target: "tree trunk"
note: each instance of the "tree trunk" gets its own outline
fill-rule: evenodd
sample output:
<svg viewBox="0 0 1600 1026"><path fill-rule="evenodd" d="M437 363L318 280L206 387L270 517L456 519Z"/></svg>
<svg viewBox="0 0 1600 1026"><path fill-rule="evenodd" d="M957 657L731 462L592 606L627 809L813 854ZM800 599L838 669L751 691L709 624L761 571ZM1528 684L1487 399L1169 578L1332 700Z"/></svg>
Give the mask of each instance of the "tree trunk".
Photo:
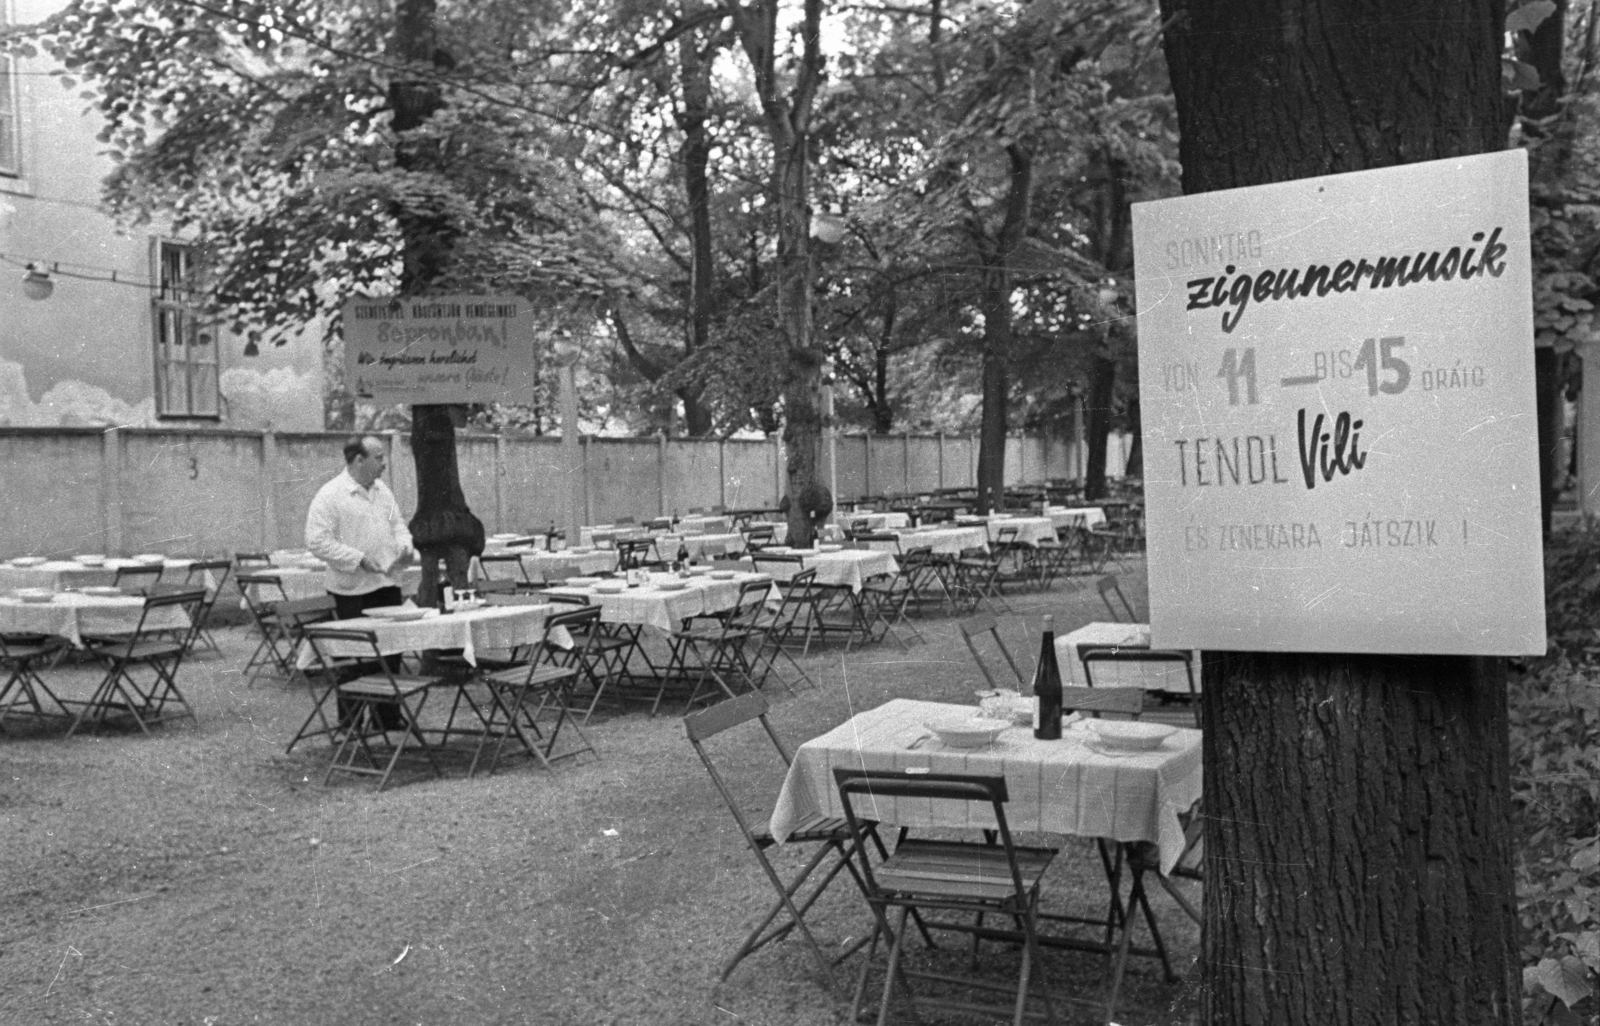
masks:
<svg viewBox="0 0 1600 1026"><path fill-rule="evenodd" d="M795 546L809 546L823 520L832 511L832 495L820 479L822 431L821 371L825 355L814 339L812 320L812 275L809 229L810 124L816 92L822 80L823 60L820 48L821 0L805 0L799 32L804 50L786 93L777 60L778 0L759 0L731 9L734 28L749 59L766 128L773 147L772 196L778 219L777 280L778 319L784 358L783 401L788 506L788 537Z"/></svg>
<svg viewBox="0 0 1600 1026"><path fill-rule="evenodd" d="M1087 421L1086 430L1087 454L1084 478L1084 496L1086 501L1102 499L1106 495L1107 447L1110 432L1116 372L1116 362L1109 353L1111 332L1115 328L1107 326L1104 346L1091 359L1091 379L1086 403Z"/></svg>
<svg viewBox="0 0 1600 1026"><path fill-rule="evenodd" d="M1033 159L1031 153L1014 143L1005 147L1010 170L1004 217L991 246L984 246L984 240L976 240L983 259L981 307L984 315L983 386L983 411L981 420L977 474L979 512L1004 509L1005 460L1013 334L1011 297L1013 260L1025 237L1031 213Z"/></svg>
<svg viewBox="0 0 1600 1026"><path fill-rule="evenodd" d="M1207 652L1203 658L1206 779L1203 1020L1218 1026L1340 1026L1347 1024L1505 1024L1520 1021L1519 974L1515 952L1503 659ZM1179 118L1185 191L1190 193L1483 152L1504 147L1499 55L1504 9L1494 0L1425 0L1400 6L1353 0L1288 0L1273 6L1239 0L1162 0L1166 48Z"/></svg>
<svg viewBox="0 0 1600 1026"><path fill-rule="evenodd" d="M1131 445L1123 473L1126 478L1143 479L1142 429L1139 402L1136 396L1130 403L1128 414L1129 422L1128 427L1131 437Z"/></svg>
<svg viewBox="0 0 1600 1026"><path fill-rule="evenodd" d="M977 469L977 511L981 514L1004 509L1004 481L1009 389L1010 385L1005 358L995 351L992 342L985 347L982 365L982 408ZM985 302L986 319L990 304Z"/></svg>
<svg viewBox="0 0 1600 1026"><path fill-rule="evenodd" d="M1535 348L1535 387L1542 531L1546 537L1550 534L1553 508L1557 493L1556 485L1561 469L1558 464L1564 414L1560 383L1560 357L1554 348L1546 346Z"/></svg>
<svg viewBox="0 0 1600 1026"><path fill-rule="evenodd" d="M466 413L463 406L416 405L412 407L412 445L417 477L418 508L410 523L413 540L422 557L422 577L417 598L423 606L435 603L438 589L437 564L443 558L454 586L466 587L470 557L483 551L484 527L468 507L461 488L454 444L454 425ZM401 72L388 89L394 129L398 136L395 161L402 170L423 172L439 167L437 147L433 141L406 136L424 125L443 104L436 84L426 76L411 77ZM403 238L401 294L421 295L442 277L449 260L454 233L446 217L399 208L398 217ZM391 55L407 65L431 65L440 61L434 22L435 0L400 0Z"/></svg>
<svg viewBox="0 0 1600 1026"><path fill-rule="evenodd" d="M681 152L688 209L691 252L688 330L684 354L689 357L707 346L710 326L714 268L713 237L709 203L710 188L708 171L712 142L708 128L710 113L710 62L704 60L699 48L699 32L687 32L678 40L683 86L683 109L678 120L684 136ZM710 411L701 400L700 388L678 388L677 394L684 404L686 434L697 438L712 431Z"/></svg>

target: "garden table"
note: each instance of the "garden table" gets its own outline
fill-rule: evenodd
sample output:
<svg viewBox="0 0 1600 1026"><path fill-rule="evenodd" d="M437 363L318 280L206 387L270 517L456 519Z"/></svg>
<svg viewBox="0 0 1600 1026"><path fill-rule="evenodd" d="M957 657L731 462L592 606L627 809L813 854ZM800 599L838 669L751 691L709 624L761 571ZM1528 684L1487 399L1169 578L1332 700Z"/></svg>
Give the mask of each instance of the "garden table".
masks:
<svg viewBox="0 0 1600 1026"><path fill-rule="evenodd" d="M682 533L717 534L725 534L734 530L732 518L724 515L692 515L683 517L678 520L678 527Z"/></svg>
<svg viewBox="0 0 1600 1026"><path fill-rule="evenodd" d="M1092 528L1107 523L1107 518L1103 508L1098 506L1072 507L1060 507L1046 506L1040 514L1049 518L1057 529L1073 526Z"/></svg>
<svg viewBox="0 0 1600 1026"><path fill-rule="evenodd" d="M1025 517L994 515L988 518L987 527L990 541L998 541L1000 529L1013 527L1017 529L1016 543L1036 547L1041 540L1053 542L1057 539L1056 526L1049 516Z"/></svg>
<svg viewBox="0 0 1600 1026"><path fill-rule="evenodd" d="M777 545L782 545L787 537L787 522L777 521L757 521L746 524L747 528L772 527L773 531L771 542ZM842 541L844 537L842 527L836 523L830 522L823 525L821 531L821 536L824 541Z"/></svg>
<svg viewBox="0 0 1600 1026"><path fill-rule="evenodd" d="M846 528L853 528L858 522L866 521L866 529L873 532L908 528L911 524L910 517L906 512L862 512L860 513L834 513L834 523Z"/></svg>
<svg viewBox="0 0 1600 1026"><path fill-rule="evenodd" d="M930 548L934 553L958 556L967 548L988 549L988 533L983 527L942 527L896 531L898 542L868 542L873 549L903 553L914 548Z"/></svg>
<svg viewBox="0 0 1600 1026"><path fill-rule="evenodd" d="M1107 646L1130 650L1150 650L1150 629L1148 623L1092 622L1055 638L1058 665L1065 669L1064 684L1081 685L1087 683L1079 656L1080 648L1086 646ZM1094 683L1097 687L1133 686L1151 690L1189 694L1189 684L1184 665L1172 662L1104 662L1095 664ZM1191 654L1194 676L1195 691L1199 693L1201 684L1201 653L1194 650Z"/></svg>
<svg viewBox="0 0 1600 1026"><path fill-rule="evenodd" d="M64 637L77 647L84 647L83 636L128 635L138 629L145 602L142 596L109 596L87 595L77 592L58 592L49 603L27 603L13 597L0 597L0 634L40 634ZM144 625L147 631L185 631L191 623L180 605L152 610Z"/></svg>
<svg viewBox="0 0 1600 1026"><path fill-rule="evenodd" d="M680 578L670 573L650 573L650 584L627 588L618 592L596 590L596 586L565 584L547 589L548 593L583 597L590 604L600 607L602 622L652 627L666 633L676 630L685 619L724 611L736 606L741 584L753 580L770 579L771 575L736 571L731 579L714 579L708 574ZM664 591L659 585L681 582L687 586ZM619 579L609 583L613 585L621 583Z"/></svg>
<svg viewBox="0 0 1600 1026"><path fill-rule="evenodd" d="M860 593L867 579L881 575L893 575L899 572L899 565L891 553L867 549L846 549L836 552L823 552L801 549L788 552L803 557L800 566L788 563L772 563L767 565L772 575L780 580L786 580L803 570L816 569L815 583L820 586L835 588L847 588L853 593ZM743 561L752 562L751 556L746 556Z"/></svg>
<svg viewBox="0 0 1600 1026"><path fill-rule="evenodd" d="M99 565L89 565L73 560L53 560L30 566L19 566L13 563L0 563L0 594L21 588L42 588L60 592L75 588L113 586L118 568L148 566L146 562L125 558L112 558ZM163 580L170 582L182 582L194 560L185 558L163 560ZM217 583L209 571L204 574L204 586L214 589Z"/></svg>
<svg viewBox="0 0 1600 1026"><path fill-rule="evenodd" d="M1064 731L1061 740L1037 740L1026 725L1007 729L994 744L978 748L954 748L931 737L912 748L913 741L928 734L924 723L975 716L974 707L895 698L874 709L863 711L829 732L802 744L797 750L770 818L770 833L781 842L812 815L843 816L832 772L835 766L879 770L925 769L931 772L999 775L1005 777L1011 795L1005 811L1012 830L1154 843L1163 874L1172 870L1187 843L1180 818L1202 794L1201 731L1179 727L1156 751L1112 754L1099 750L1079 721ZM871 818L896 825L926 827L993 828L976 807L963 810L933 809L921 801L879 802Z"/></svg>
<svg viewBox="0 0 1600 1026"><path fill-rule="evenodd" d="M319 627L372 632L376 637L380 653L388 655L439 649L460 649L464 660L475 667L479 653L501 652L542 642L545 620L555 608L552 603L531 605L489 606L446 613L426 609L423 618L403 621L368 616L320 623ZM324 644L325 654L331 657L359 657L370 652L367 648L329 642ZM297 664L303 670L315 660L309 645L298 649Z"/></svg>
<svg viewBox="0 0 1600 1026"><path fill-rule="evenodd" d="M728 533L718 533L679 535L669 534L656 537L652 558L664 562L676 561L680 545L686 548L690 559L703 560L744 552L746 545L743 534L738 532Z"/></svg>
<svg viewBox="0 0 1600 1026"><path fill-rule="evenodd" d="M499 550L500 553L518 553L523 573L529 581L538 582L576 575L585 575L616 570L619 555L615 549L596 549L581 547L556 551L505 549ZM481 569L474 572L474 579L482 577Z"/></svg>

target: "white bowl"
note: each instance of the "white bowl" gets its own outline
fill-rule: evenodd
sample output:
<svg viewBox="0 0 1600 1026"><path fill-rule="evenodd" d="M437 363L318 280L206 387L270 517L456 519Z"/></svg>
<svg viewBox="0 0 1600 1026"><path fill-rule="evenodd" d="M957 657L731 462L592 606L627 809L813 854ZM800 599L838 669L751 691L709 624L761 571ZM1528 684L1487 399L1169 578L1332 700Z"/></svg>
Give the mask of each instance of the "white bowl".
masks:
<svg viewBox="0 0 1600 1026"><path fill-rule="evenodd" d="M844 546L840 544L821 544L817 546L817 550L824 553L835 552L843 551Z"/></svg>
<svg viewBox="0 0 1600 1026"><path fill-rule="evenodd" d="M15 558L10 561L14 566L21 567L29 567L41 565L48 562L47 557L29 556Z"/></svg>
<svg viewBox="0 0 1600 1026"><path fill-rule="evenodd" d="M788 546L769 546L761 551L773 554L788 554L796 551Z"/></svg>
<svg viewBox="0 0 1600 1026"><path fill-rule="evenodd" d="M155 553L146 553L144 554L138 554L131 557L134 561L145 563L164 563L166 559L165 554Z"/></svg>
<svg viewBox="0 0 1600 1026"><path fill-rule="evenodd" d="M591 546L580 546L567 549L564 551L573 555L585 555L594 553L597 550Z"/></svg>
<svg viewBox="0 0 1600 1026"><path fill-rule="evenodd" d="M657 590L666 591L677 591L687 589L688 583L682 580L666 581L656 583Z"/></svg>
<svg viewBox="0 0 1600 1026"><path fill-rule="evenodd" d="M708 574L712 580L733 580L738 574L734 571L712 571Z"/></svg>
<svg viewBox="0 0 1600 1026"><path fill-rule="evenodd" d="M950 746L963 748L980 747L994 742L1002 732L1011 726L1010 721L983 717L971 717L966 719L924 723L925 727L935 733L941 741Z"/></svg>
<svg viewBox="0 0 1600 1026"><path fill-rule="evenodd" d="M686 572L692 576L704 576L710 572L709 567L691 566L686 568Z"/></svg>
<svg viewBox="0 0 1600 1026"><path fill-rule="evenodd" d="M13 595L24 603L42 604L52 602L54 598L54 592L49 589L33 588L22 588L13 591Z"/></svg>
<svg viewBox="0 0 1600 1026"><path fill-rule="evenodd" d="M1097 719L1086 720L1086 728L1094 733L1099 741L1107 747L1133 751L1145 751L1159 748L1163 742L1175 732L1176 728L1170 725L1132 721L1116 721Z"/></svg>
<svg viewBox="0 0 1600 1026"><path fill-rule="evenodd" d="M626 583L611 582L602 582L594 587L595 592L603 594L619 594L627 591L627 587Z"/></svg>
<svg viewBox="0 0 1600 1026"><path fill-rule="evenodd" d="M73 557L74 560L83 565L90 566L99 566L104 564L107 557L102 554L80 554Z"/></svg>

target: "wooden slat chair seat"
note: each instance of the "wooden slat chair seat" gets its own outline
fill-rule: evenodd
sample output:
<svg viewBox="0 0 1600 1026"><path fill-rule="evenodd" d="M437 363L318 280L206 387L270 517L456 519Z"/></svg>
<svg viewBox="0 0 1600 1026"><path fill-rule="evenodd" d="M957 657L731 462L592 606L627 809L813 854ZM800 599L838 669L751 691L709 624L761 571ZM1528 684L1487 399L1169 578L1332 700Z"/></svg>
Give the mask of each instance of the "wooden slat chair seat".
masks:
<svg viewBox="0 0 1600 1026"><path fill-rule="evenodd" d="M848 823L837 817L811 817L785 841L785 846L816 846L803 868L785 880L766 853L777 843L767 828L764 815L751 816L718 767L707 745L715 737L754 721L759 722L785 769L792 758L767 718L768 702L760 693L750 692L683 717L686 734L738 828L747 846L777 896L723 967L720 978L726 980L745 957L798 932L830 990L835 989L834 966L864 946L868 938L862 938L831 959L811 931L804 916L841 872L848 872L860 888L862 881L852 859L857 841ZM861 838L869 838L881 858L885 854L874 823L864 822L858 827Z"/></svg>
<svg viewBox="0 0 1600 1026"><path fill-rule="evenodd" d="M204 588L198 588L145 597L137 628L125 638L108 639L87 649L89 656L106 667L106 674L87 703L77 703L82 705L67 732L69 736L81 728L102 726L112 716L130 718L147 735L151 725L179 718L194 719L194 712L176 683L176 675L192 643L200 608L207 597ZM160 626L163 612L182 612L183 627ZM151 679L141 680L141 674L147 672Z"/></svg>
<svg viewBox="0 0 1600 1026"><path fill-rule="evenodd" d="M873 939L884 938L889 942L877 1022L886 1022L897 989L910 1003L912 1017L920 1020L920 1006L999 1016L1008 1010L1013 1026L1022 1026L1031 996L1041 998L1049 1021L1057 1022L1055 1004L1040 965L1038 931L1040 883L1056 854L1056 849L1016 845L1004 814L1008 793L1004 777L941 773L912 774L835 767L834 776L860 864L858 873L875 920ZM996 915L1015 922L1021 957L1011 1008L1005 1010L917 993L911 979L933 979L982 991L1002 990L990 982L908 969L904 963L908 918L914 913L924 916L926 928L970 933L975 938L998 932L983 926L983 916ZM863 847L865 817L856 811L858 802L883 798L987 805L996 826L983 839L970 841L910 836L905 829L894 851L877 867L872 866ZM874 959L864 961L847 1021L859 1021L859 1008ZM889 910L899 910L898 923L890 925Z"/></svg>
<svg viewBox="0 0 1600 1026"><path fill-rule="evenodd" d="M307 721L289 745L290 750L301 738L327 733L334 742L334 751L323 781L325 787L337 773L378 778L378 791L385 789L404 752L413 745L423 753L435 776L443 775L434 750L419 724L428 696L439 680L433 677L393 672L382 654L374 632L312 624L305 628L301 637L311 653L324 686ZM326 716L330 700L346 709L343 722L330 722ZM337 657L330 652L335 645L354 646L358 654ZM353 667L368 671L350 679L339 680L340 675ZM382 707L393 707L399 715L385 715ZM309 729L320 719L321 729Z"/></svg>
<svg viewBox="0 0 1600 1026"><path fill-rule="evenodd" d="M1138 622L1138 617L1129 601L1121 589L1117 577L1113 574L1105 574L1096 580L1095 587L1113 620L1119 622ZM1114 604L1112 600L1113 594L1118 601Z"/></svg>

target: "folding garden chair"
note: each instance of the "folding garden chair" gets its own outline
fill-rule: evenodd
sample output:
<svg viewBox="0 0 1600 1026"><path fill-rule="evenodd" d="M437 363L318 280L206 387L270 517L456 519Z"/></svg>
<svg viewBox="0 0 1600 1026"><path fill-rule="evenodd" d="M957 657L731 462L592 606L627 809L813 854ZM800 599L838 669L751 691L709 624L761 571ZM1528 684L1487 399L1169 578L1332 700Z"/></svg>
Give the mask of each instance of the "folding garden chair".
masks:
<svg viewBox="0 0 1600 1026"><path fill-rule="evenodd" d="M865 937L831 959L806 924L805 915L842 871L850 872L859 887L863 883L851 859L856 846L869 838L882 858L884 850L873 823L863 821L854 837L843 819L817 816L803 823L786 839L785 847L815 847L804 866L786 880L768 855L776 843L764 823L765 815L747 816L747 808L771 808L771 795L750 796L750 776L744 769L730 780L723 777L707 748L707 741L752 721L759 721L785 769L792 758L767 718L768 703L760 693L747 693L684 717L683 722L689 740L734 819L746 844L778 896L724 966L720 977L725 981L744 958L798 929L830 990L834 987L833 966L866 944Z"/></svg>
<svg viewBox="0 0 1600 1026"><path fill-rule="evenodd" d="M738 676L753 690L759 687L748 649L753 640L759 642L758 623L768 595L768 586L762 582L752 582L756 587L742 586L735 607L714 616L693 618L685 627L669 634L670 653L666 668L659 683L651 713L657 712L670 680L694 678L686 707L691 710L710 680L730 699L736 694L730 681Z"/></svg>
<svg viewBox="0 0 1600 1026"><path fill-rule="evenodd" d="M987 604L992 611L999 605L1008 613L1014 612L1001 591L1003 561L999 553L971 546L963 550L953 563L951 577L955 596L966 601L968 611L975 611L980 605Z"/></svg>
<svg viewBox="0 0 1600 1026"><path fill-rule="evenodd" d="M310 598L285 600L273 603L271 609L273 622L277 625L279 637L284 646L284 666L286 675L291 681L300 672L298 666L301 648L304 643L304 632L309 626L333 620L337 617L335 600L329 594Z"/></svg>
<svg viewBox="0 0 1600 1026"><path fill-rule="evenodd" d="M264 670L274 670L286 676L291 675L293 669L287 660L287 642L273 608L276 602L287 601L280 578L274 574L241 572L233 578L245 605L262 637L242 669L248 688Z"/></svg>
<svg viewBox="0 0 1600 1026"><path fill-rule="evenodd" d="M300 739L326 733L337 743L323 782L325 786L336 773L378 777L378 791L382 792L404 752L412 742L422 751L436 776L443 776L432 746L419 726L421 714L437 678L394 673L379 648L375 632L316 625L307 626L302 636L324 681L310 717L289 744L290 751ZM330 698L347 709L344 722L330 723L326 712ZM343 671L363 670L362 675L340 681ZM398 715L384 715L380 706L398 710ZM314 721L320 721L320 729L310 729ZM397 740L390 740L391 730L399 735ZM385 725L398 719L397 726Z"/></svg>
<svg viewBox="0 0 1600 1026"><path fill-rule="evenodd" d="M1028 682L999 633L997 618L991 614L985 613L958 621L958 626L964 641L980 671L991 689L1004 688L1020 688ZM997 681L980 652L977 643L985 638L997 649L1011 671L1011 680L1003 684Z"/></svg>
<svg viewBox="0 0 1600 1026"><path fill-rule="evenodd" d="M754 527L746 527L742 532L746 548L753 551L763 546L773 544L775 529L770 524Z"/></svg>
<svg viewBox="0 0 1600 1026"><path fill-rule="evenodd" d="M662 565L652 558L655 544L653 539L622 539L617 542L618 570L642 569Z"/></svg>
<svg viewBox="0 0 1600 1026"><path fill-rule="evenodd" d="M492 776L508 741L515 740L521 751L549 770L558 759L571 758L596 751L571 714L572 687L582 671L578 660L557 661L573 642L564 640L571 630L590 638L600 609L588 606L553 614L546 619L543 642L532 648L523 664L510 666L481 676L490 693L489 712L468 775L472 777L490 740L495 745L486 770ZM563 751L556 752L563 730L578 740ZM540 726L541 716L552 712L556 720L547 731Z"/></svg>
<svg viewBox="0 0 1600 1026"><path fill-rule="evenodd" d="M38 665L52 661L66 643L64 639L47 635L0 635L0 673L5 674L5 682L0 688L0 733L4 733L4 720L11 715L27 715L40 719L73 717L38 673Z"/></svg>
<svg viewBox="0 0 1600 1026"><path fill-rule="evenodd" d="M815 569L801 570L797 568L804 564L800 557L786 554L769 554L757 551L752 557L757 572L763 572L763 564L778 569L773 581L783 599L775 613L771 633L776 643L783 646L792 645L798 638L802 649L802 658L809 654L809 646L821 616L820 609L821 594L815 583Z"/></svg>
<svg viewBox="0 0 1600 1026"><path fill-rule="evenodd" d="M213 608L225 585L233 568L233 560L221 559L217 560L196 560L188 566L184 583L184 587L197 586L207 589L206 600L200 614L195 635L196 641L203 641L207 647L220 656L221 652L214 637L210 633L208 624Z"/></svg>
<svg viewBox="0 0 1600 1026"><path fill-rule="evenodd" d="M514 586L518 584L532 585L534 583L527 575L521 554L510 552L480 554L477 558L480 575L478 583L503 580L511 582Z"/></svg>
<svg viewBox="0 0 1600 1026"><path fill-rule="evenodd" d="M918 1018L918 1006L1002 1015L1009 1010L1013 1026L1022 1026L1035 975L1043 976L1039 960L1038 913L1040 881L1056 855L1056 849L1016 845L1004 814L1009 795L1004 777L938 773L910 774L839 767L833 771L859 862L864 891L875 918L872 948L880 937L889 943L878 1022L886 1022L897 985ZM910 983L913 978L982 990L1007 990L991 982L909 969L904 964L908 916L920 913L927 927L1020 942L1021 959L1011 1008L1004 1009L917 992ZM988 805L983 821L992 816L994 827L985 829L982 842L902 836L892 855L873 868L862 845L877 802L902 798L918 802L956 802ZM847 1021L857 1022L872 958L863 963ZM1017 928L1006 932L983 926L983 916L992 914L1013 920ZM1038 996L1051 1023L1056 1021L1055 1003L1041 978ZM891 927L888 910L899 909L898 923Z"/></svg>
<svg viewBox="0 0 1600 1026"><path fill-rule="evenodd" d="M1125 617L1127 622L1136 622L1138 617L1130 603L1121 590L1117 577L1111 573L1098 578L1095 584L1096 589L1114 621L1123 622ZM1111 595L1116 596L1121 608L1113 604Z"/></svg>
<svg viewBox="0 0 1600 1026"><path fill-rule="evenodd" d="M200 608L206 597L205 589L193 589L145 597L137 628L125 638L108 638L92 644L87 653L106 668L106 674L89 700L82 705L67 732L69 736L85 725L100 726L111 716L129 716L146 735L151 725L180 717L194 718L194 713L176 684L176 674L191 643ZM139 679L148 672L149 680Z"/></svg>
<svg viewBox="0 0 1600 1026"><path fill-rule="evenodd" d="M758 688L763 688L769 676L775 676L791 695L798 695L797 685L802 681L812 690L816 690L818 686L792 654L782 643L786 624L782 617L783 606L781 599L775 607L771 602L773 584L767 580L746 581L741 586L741 603L747 592L761 595L761 603L752 606L755 615L750 627L754 633L754 650L750 657L751 671ZM796 674L793 682L778 670L777 661L781 657Z"/></svg>
<svg viewBox="0 0 1600 1026"><path fill-rule="evenodd" d="M247 552L237 552L233 558L239 572L249 572L269 568L273 565L270 555L266 553Z"/></svg>
<svg viewBox="0 0 1600 1026"><path fill-rule="evenodd" d="M1127 664L1182 664L1185 670L1188 692L1182 702L1188 706L1189 717L1165 715L1159 710L1152 710L1155 718L1162 722L1172 722L1180 718L1188 718L1194 728L1200 728L1200 696L1196 688L1191 651L1184 650L1136 648L1096 645L1078 645L1078 656L1084 670L1086 683L1093 688L1093 665L1106 663ZM1135 688L1142 696L1146 694L1143 688ZM1166 702L1176 701L1169 698Z"/></svg>
<svg viewBox="0 0 1600 1026"><path fill-rule="evenodd" d="M114 586L130 594L140 593L159 582L164 568L161 564L145 564L143 565L117 567L113 582Z"/></svg>

